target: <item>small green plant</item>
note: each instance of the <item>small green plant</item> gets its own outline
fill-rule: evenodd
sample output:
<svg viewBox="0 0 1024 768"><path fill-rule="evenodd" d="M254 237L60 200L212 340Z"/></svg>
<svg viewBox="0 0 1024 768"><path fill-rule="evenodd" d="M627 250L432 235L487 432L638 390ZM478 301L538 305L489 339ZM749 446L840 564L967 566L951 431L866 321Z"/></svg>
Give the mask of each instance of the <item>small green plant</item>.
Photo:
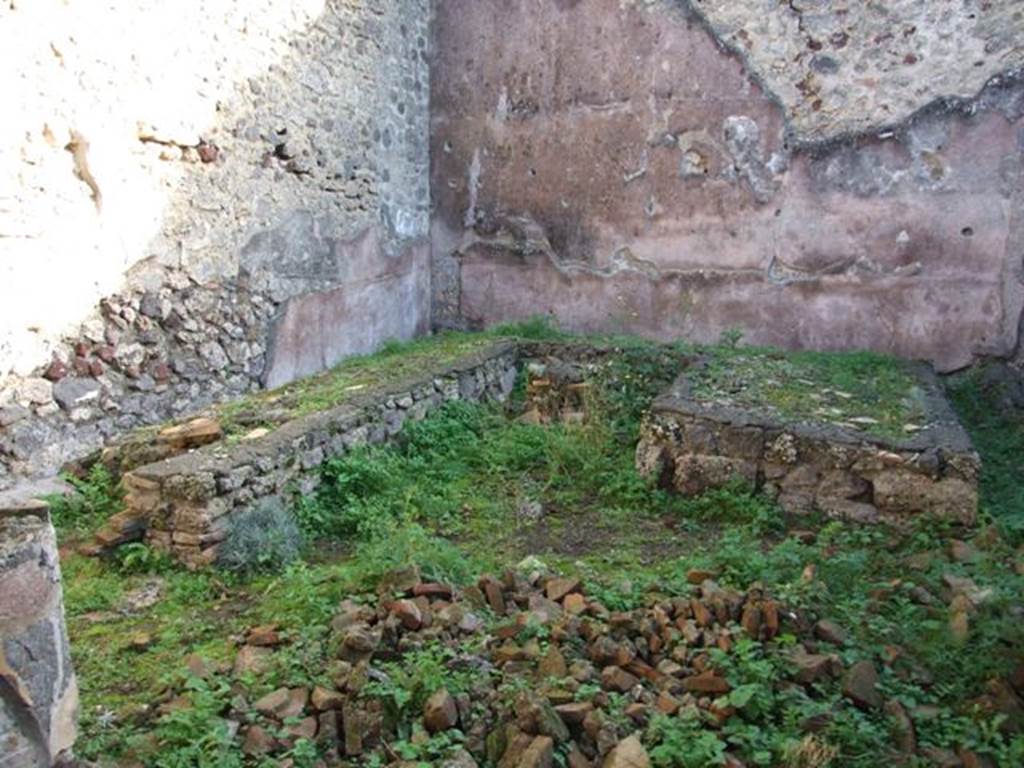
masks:
<svg viewBox="0 0 1024 768"><path fill-rule="evenodd" d="M242 513L234 519L227 538L221 546L218 564L226 570L244 573L277 570L298 559L304 544L304 538L293 516L278 498L264 499L253 508Z"/></svg>
<svg viewBox="0 0 1024 768"><path fill-rule="evenodd" d="M466 690L485 673L470 668L458 666L455 652L451 649L437 644L431 644L421 649L407 653L398 661L384 666L385 677L368 683L363 689L363 693L381 700L389 714L398 722L405 722L404 732L399 732L400 736L407 739L412 733L410 722L418 722L418 716L428 698L443 688L453 695Z"/></svg>
<svg viewBox="0 0 1024 768"><path fill-rule="evenodd" d="M165 572L172 567L171 560L166 554L158 552L141 542L132 542L122 546L115 551L114 556L119 572L126 575L149 573L158 573Z"/></svg>
<svg viewBox="0 0 1024 768"><path fill-rule="evenodd" d="M313 768L318 764L320 757L319 751L315 742L306 738L300 738L295 743L294 747L285 754L283 757L290 758L295 768Z"/></svg>
<svg viewBox="0 0 1024 768"><path fill-rule="evenodd" d="M364 583L374 583L387 573L411 565L416 565L424 579L452 584L466 584L472 581L479 569L474 560L448 540L432 534L421 526L411 521L395 523L359 544L356 550L358 561L357 571Z"/></svg>
<svg viewBox="0 0 1024 768"><path fill-rule="evenodd" d="M721 333L719 343L723 346L732 349L738 348L742 339L745 335L742 329L735 327L730 327Z"/></svg>
<svg viewBox="0 0 1024 768"><path fill-rule="evenodd" d="M652 745L649 754L653 765L659 768L709 768L726 764L726 744L702 723L696 710L686 710L678 717L657 716L652 721L646 733L646 741Z"/></svg>
<svg viewBox="0 0 1024 768"><path fill-rule="evenodd" d="M239 768L243 765L241 751L232 736L227 723L220 715L228 708L231 690L227 682L222 680L209 681L193 678L186 684L187 696L190 706L174 710L160 719L154 733L159 749L151 764L157 768Z"/></svg>
<svg viewBox="0 0 1024 768"><path fill-rule="evenodd" d="M982 455L981 505L983 512L996 522L1013 545L1024 543L1024 484L1019 481L1024 472L1024 411L1012 408L1010 403L1001 403L1005 383L986 383L987 368L978 368L953 378L949 383L951 399L975 446Z"/></svg>
<svg viewBox="0 0 1024 768"><path fill-rule="evenodd" d="M756 492L748 483L739 478L724 487L711 490L701 496L680 501L676 504L681 516L707 522L734 523L748 525L759 534L777 533L784 528L783 512L778 505L765 496Z"/></svg>
<svg viewBox="0 0 1024 768"><path fill-rule="evenodd" d="M83 478L67 475L63 478L74 488L70 495L54 494L44 497L50 507L51 518L59 536L63 538L74 538L90 534L102 525L107 519L122 509L123 494L109 470L100 463L96 463L90 469L87 475Z"/></svg>
<svg viewBox="0 0 1024 768"><path fill-rule="evenodd" d="M498 336L512 337L531 340L555 340L567 338L568 334L558 329L550 316L535 315L523 321L499 325L491 329L489 333Z"/></svg>

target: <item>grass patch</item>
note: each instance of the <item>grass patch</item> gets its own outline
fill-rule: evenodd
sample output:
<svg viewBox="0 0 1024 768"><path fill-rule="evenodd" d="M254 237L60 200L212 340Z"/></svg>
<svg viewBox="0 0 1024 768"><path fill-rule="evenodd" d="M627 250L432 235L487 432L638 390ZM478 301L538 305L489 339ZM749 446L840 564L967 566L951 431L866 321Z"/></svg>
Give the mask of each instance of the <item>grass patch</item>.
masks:
<svg viewBox="0 0 1024 768"><path fill-rule="evenodd" d="M886 438L905 438L913 431L922 427L925 416L915 378L905 363L897 359L870 352L838 353L804 352L783 352L771 349L723 346L701 351L706 365L689 376L695 398L756 408L770 407L787 419L823 421L848 427Z"/></svg>
<svg viewBox="0 0 1024 768"><path fill-rule="evenodd" d="M295 418L336 407L381 383L400 380L457 360L487 347L498 338L495 334L444 333L408 342L388 342L377 352L371 355L352 357L325 373L307 378L278 389L262 392L225 405L218 409L218 416L227 437L238 436L256 428L272 428Z"/></svg>
<svg viewBox="0 0 1024 768"><path fill-rule="evenodd" d="M1018 543L1024 543L1024 478L1024 412L1002 404L1002 385L998 383L986 383L986 368L978 368L952 378L949 384L950 397L982 460L981 504L982 512L998 523L1009 537Z"/></svg>
<svg viewBox="0 0 1024 768"><path fill-rule="evenodd" d="M107 519L121 510L123 501L122 491L107 468L97 462L84 479L68 475L63 478L72 486L73 491L70 495L54 494L45 497L50 509L51 518L62 543L84 538L99 529Z"/></svg>

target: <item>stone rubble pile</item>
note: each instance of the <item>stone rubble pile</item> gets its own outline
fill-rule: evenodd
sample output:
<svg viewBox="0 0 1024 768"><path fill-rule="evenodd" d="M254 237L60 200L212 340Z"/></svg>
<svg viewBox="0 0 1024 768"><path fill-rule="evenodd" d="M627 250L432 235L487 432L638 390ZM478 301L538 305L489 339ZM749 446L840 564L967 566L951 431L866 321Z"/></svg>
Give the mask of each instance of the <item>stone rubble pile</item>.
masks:
<svg viewBox="0 0 1024 768"><path fill-rule="evenodd" d="M248 756L281 756L303 738L317 741L327 766L379 757L389 765L408 766L392 748L402 732L416 745L457 728L465 738L439 765L463 768L487 764L507 768L548 768L561 753L570 767L633 768L652 764L641 739L654 716L682 717L695 712L708 729L720 729L737 711L728 696L736 683L720 665L719 651L731 657L744 637L758 640L786 658L786 677L775 682L776 687L802 687L813 697L818 684L837 681L848 704L866 710L884 710L908 725L897 748L913 753L917 748L910 716L897 702L883 699L875 662L863 660L846 667L838 652L847 639L843 627L789 610L756 583L743 592L720 586L710 571L689 571L690 594L669 596L650 590L637 610L614 611L589 594L582 580L511 570L500 577L486 576L464 590L422 581L413 567L386 576L375 595L343 600L331 624L330 687L281 687L251 702L240 685L229 718ZM469 687L431 690L421 707L392 711L371 684L387 683L390 663L412 673L415 650L443 647L452 679L471 680ZM269 665L275 649L289 640L276 626L252 628L236 656L234 675L261 674ZM781 634L796 636L799 642L776 643ZM730 756L727 766L742 768L741 760ZM808 723L809 733L824 723Z"/></svg>

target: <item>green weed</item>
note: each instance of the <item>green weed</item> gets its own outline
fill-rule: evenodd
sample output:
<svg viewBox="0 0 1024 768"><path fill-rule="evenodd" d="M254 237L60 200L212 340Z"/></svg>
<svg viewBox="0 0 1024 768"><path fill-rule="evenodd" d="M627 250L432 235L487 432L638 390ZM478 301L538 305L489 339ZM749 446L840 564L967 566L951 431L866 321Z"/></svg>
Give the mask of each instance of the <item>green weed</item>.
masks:
<svg viewBox="0 0 1024 768"><path fill-rule="evenodd" d="M89 535L105 523L107 519L122 510L123 494L108 469L99 463L95 463L83 479L68 475L63 478L73 487L74 493L67 495L55 494L44 497L50 506L51 518L61 540L79 538Z"/></svg>
<svg viewBox="0 0 1024 768"><path fill-rule="evenodd" d="M951 379L949 389L952 401L982 459L981 507L984 514L997 522L1014 544L1024 543L1024 484L1019 479L1024 476L1024 413L1001 405L1000 384L985 386L985 368L978 368Z"/></svg>

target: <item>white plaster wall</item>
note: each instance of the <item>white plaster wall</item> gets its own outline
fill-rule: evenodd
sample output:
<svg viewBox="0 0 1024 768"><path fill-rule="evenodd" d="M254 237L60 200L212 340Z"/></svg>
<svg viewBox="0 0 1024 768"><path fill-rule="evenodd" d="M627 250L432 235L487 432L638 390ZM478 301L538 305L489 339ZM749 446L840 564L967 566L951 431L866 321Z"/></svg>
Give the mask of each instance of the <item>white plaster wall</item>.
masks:
<svg viewBox="0 0 1024 768"><path fill-rule="evenodd" d="M0 320L0 372L26 373L46 359L51 344L89 313L99 298L119 288L127 268L151 254L150 244L160 231L170 199L189 165L159 159L177 148L139 141L144 136L194 146L216 125L219 105L238 98L250 77L260 76L289 53L289 42L324 14L325 0L174 0L20 0L0 6L0 92L5 114L0 121L0 284L4 293ZM102 207L97 211L88 186L75 175L74 156L65 149L75 131L88 141L87 163L102 192ZM253 200L238 215L253 215L259 201Z"/></svg>

